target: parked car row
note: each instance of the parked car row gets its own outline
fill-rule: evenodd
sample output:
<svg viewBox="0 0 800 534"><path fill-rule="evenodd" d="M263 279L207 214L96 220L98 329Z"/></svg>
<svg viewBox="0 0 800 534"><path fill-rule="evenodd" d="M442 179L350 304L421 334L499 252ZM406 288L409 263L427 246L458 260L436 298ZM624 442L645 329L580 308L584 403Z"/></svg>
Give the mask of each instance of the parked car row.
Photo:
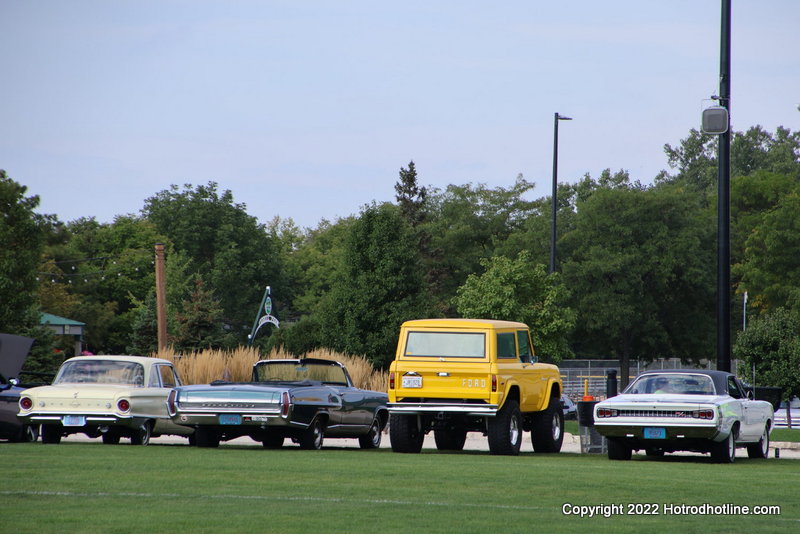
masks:
<svg viewBox="0 0 800 534"><path fill-rule="evenodd" d="M123 437L136 445L147 445L152 437L167 435L186 436L191 444L203 447L217 447L221 441L247 435L269 448L279 448L287 437L307 449L320 449L324 438L358 438L363 449L380 446L381 434L388 420L387 394L354 387L346 368L338 362L316 359L263 360L254 365L252 383L214 382L208 385L182 386L172 363L164 359L136 356L80 356L65 361L51 385L27 389L17 397L19 412L17 416L22 425L41 428L42 443L58 444L63 436L82 433L91 438L100 437L105 444L117 444Z"/></svg>
<svg viewBox="0 0 800 534"><path fill-rule="evenodd" d="M23 389L0 374L0 438L18 441L35 441L40 433L43 444L58 444L64 436L79 433L112 445L124 439L135 445L147 445L153 436L180 435L198 447L218 447L221 441L247 436L269 448L281 448L288 439L305 449L321 449L324 438L356 438L363 449L379 448L383 431L391 420L390 436L394 452L419 453L425 433L432 431L439 450L462 450L468 431L484 432L492 454L519 454L523 431L530 431L534 452L560 452L563 436L563 421L576 415L577 405L563 393L557 367L537 362L525 324L496 321L446 319L407 322L402 326L397 358L389 373L389 394L355 387L346 367L339 362L315 358L263 360L253 366L251 382L237 383L222 380L203 385L183 385L169 360L138 356L80 356L65 360L51 385ZM771 431L778 420L769 401L752 400L737 377L722 371L686 370L661 370L642 373L619 395L595 404L592 424L607 440L609 459L628 460L636 449L654 457L677 451L709 452L714 462L732 463L738 448L746 448L750 458L767 458Z"/></svg>

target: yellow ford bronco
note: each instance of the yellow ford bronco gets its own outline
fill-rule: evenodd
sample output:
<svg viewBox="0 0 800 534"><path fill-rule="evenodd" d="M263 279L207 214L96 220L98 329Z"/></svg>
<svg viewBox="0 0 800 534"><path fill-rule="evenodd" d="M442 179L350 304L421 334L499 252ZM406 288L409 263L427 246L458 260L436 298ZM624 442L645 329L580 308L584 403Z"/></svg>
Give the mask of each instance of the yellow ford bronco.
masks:
<svg viewBox="0 0 800 534"><path fill-rule="evenodd" d="M527 325L518 322L472 319L429 319L408 321L401 326L396 355L389 372L390 439L394 452L420 453L425 435L432 430L438 450L463 450L467 432L481 432L488 437L489 450L492 454L519 455L523 431L530 431L535 452L559 452L562 446L564 421L560 400L562 385L558 368L554 365L537 363Z"/></svg>

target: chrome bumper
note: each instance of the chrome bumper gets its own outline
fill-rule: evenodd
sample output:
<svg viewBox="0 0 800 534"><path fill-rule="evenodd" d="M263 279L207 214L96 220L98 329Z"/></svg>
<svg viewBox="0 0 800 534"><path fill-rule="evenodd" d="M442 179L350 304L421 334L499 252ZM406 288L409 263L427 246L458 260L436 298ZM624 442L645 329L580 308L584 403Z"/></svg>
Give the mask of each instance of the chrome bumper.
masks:
<svg viewBox="0 0 800 534"><path fill-rule="evenodd" d="M454 413L472 416L496 416L498 409L497 405L480 404L480 405L464 403L415 403L402 402L398 403L388 403L388 410L390 414L419 414Z"/></svg>

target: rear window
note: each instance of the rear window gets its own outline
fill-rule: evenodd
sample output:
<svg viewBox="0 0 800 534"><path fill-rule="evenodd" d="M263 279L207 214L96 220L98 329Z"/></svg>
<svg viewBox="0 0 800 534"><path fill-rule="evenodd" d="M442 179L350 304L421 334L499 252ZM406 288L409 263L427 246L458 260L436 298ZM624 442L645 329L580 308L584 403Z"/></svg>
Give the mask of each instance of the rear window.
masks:
<svg viewBox="0 0 800 534"><path fill-rule="evenodd" d="M408 333L404 355L411 357L452 358L485 358L485 333L445 332L412 332Z"/></svg>

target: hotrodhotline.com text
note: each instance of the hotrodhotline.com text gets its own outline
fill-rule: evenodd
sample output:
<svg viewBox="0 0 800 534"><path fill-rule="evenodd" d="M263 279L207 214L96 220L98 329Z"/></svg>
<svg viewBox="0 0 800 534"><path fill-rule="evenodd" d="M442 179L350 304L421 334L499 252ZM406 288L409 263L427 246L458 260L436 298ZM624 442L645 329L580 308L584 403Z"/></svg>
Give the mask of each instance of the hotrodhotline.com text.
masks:
<svg viewBox="0 0 800 534"><path fill-rule="evenodd" d="M647 503L610 504L586 505L574 505L566 502L562 507L562 514L589 518L594 517L600 517L609 518L615 516L678 515L707 515L711 516L734 515L781 515L781 508L777 505L757 505L753 506L729 504L706 504L694 505L663 503L665 504Z"/></svg>

